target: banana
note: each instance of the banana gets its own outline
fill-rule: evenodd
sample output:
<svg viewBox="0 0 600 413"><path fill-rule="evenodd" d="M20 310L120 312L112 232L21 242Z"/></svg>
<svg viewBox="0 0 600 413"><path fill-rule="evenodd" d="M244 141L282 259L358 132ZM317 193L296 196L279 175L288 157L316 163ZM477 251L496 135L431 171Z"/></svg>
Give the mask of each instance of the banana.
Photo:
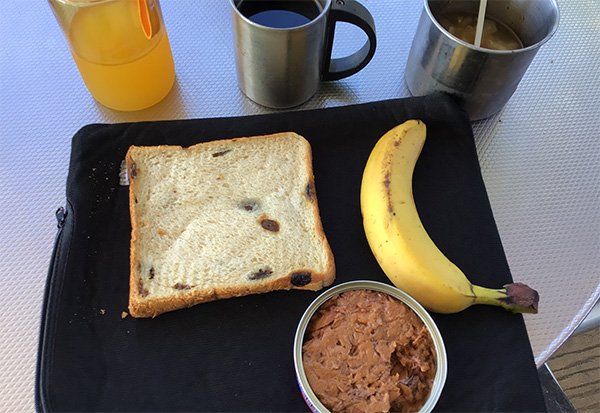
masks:
<svg viewBox="0 0 600 413"><path fill-rule="evenodd" d="M456 313L474 304L498 305L514 312L537 313L539 296L536 291L521 283L509 284L500 289L492 289L473 285L462 271L441 252L424 229L416 208L412 191L412 174L426 138L426 125L418 120L410 120L393 128L379 139L368 158L362 177L360 200L365 233L371 249L381 268L394 285L411 295L429 310L440 313Z"/></svg>

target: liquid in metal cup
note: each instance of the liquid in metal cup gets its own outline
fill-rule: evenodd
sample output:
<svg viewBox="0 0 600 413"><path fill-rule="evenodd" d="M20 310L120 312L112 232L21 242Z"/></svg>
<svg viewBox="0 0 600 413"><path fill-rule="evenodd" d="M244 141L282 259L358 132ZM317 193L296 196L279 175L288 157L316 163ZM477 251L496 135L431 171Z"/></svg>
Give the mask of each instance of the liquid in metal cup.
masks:
<svg viewBox="0 0 600 413"><path fill-rule="evenodd" d="M447 356L444 343L439 329L427 311L413 298L408 294L390 285L379 282L367 280L361 280L343 283L331 288L320 295L311 303L302 316L296 331L293 352L296 375L302 396L310 410L314 413L328 413L329 411L320 401L310 386L303 367L303 346L306 330L312 317L324 303L344 292L356 290L370 290L385 293L407 305L424 323L432 339L436 354L436 373L429 396L419 413L427 413L431 412L439 399L447 377Z"/></svg>
<svg viewBox="0 0 600 413"><path fill-rule="evenodd" d="M437 92L445 92L455 97L473 120L484 119L498 112L508 101L513 94L541 46L552 37L558 27L559 11L556 0L488 0L486 16L507 27L516 34L524 46L513 50L495 50L479 47L453 36L438 20L449 13L463 13L467 15L477 15L480 0L424 0L424 6L408 58L405 74L407 85L412 95L422 96Z"/></svg>

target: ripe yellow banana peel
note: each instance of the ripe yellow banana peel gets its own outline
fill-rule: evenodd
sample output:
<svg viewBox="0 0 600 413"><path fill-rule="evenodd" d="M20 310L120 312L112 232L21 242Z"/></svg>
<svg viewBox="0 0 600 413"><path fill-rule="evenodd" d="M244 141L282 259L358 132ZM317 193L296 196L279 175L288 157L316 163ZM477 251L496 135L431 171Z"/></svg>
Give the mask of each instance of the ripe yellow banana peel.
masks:
<svg viewBox="0 0 600 413"><path fill-rule="evenodd" d="M472 285L463 272L442 253L429 236L422 224L415 205L412 189L413 171L426 139L426 125L420 120L410 120L389 131L379 139L371 153L363 173L360 198L364 229L370 248L384 272L394 285L412 296L429 310L440 313L456 313L474 304L498 305L514 312L527 313L537 313L539 296L536 291L521 283L508 284L499 290Z"/></svg>

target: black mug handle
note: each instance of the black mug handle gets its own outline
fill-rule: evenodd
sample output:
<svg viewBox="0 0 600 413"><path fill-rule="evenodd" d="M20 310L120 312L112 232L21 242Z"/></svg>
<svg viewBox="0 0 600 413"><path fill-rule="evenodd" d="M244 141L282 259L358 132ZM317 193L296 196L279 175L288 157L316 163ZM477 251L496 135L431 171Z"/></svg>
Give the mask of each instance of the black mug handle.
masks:
<svg viewBox="0 0 600 413"><path fill-rule="evenodd" d="M354 0L332 0L332 5L330 10L327 24L322 73L321 78L326 81L342 79L356 73L365 67L370 61L375 53L376 45L376 39L374 19L368 10L362 5ZM345 57L332 59L332 53L335 29L336 24L338 21L350 23L358 27L364 31L368 38L364 45L357 52Z"/></svg>

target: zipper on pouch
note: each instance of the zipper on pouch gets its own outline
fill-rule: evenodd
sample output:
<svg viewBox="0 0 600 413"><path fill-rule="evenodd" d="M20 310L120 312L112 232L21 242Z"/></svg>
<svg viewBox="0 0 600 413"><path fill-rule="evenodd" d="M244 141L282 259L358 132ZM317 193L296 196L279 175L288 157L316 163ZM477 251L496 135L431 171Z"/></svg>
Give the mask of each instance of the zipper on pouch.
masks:
<svg viewBox="0 0 600 413"><path fill-rule="evenodd" d="M67 212L64 207L60 207L56 210L55 214L57 221L57 227L59 231L58 232L57 237L59 236L66 220L67 214ZM53 254L53 260L54 258L54 254ZM56 253L56 251L53 252Z"/></svg>
<svg viewBox="0 0 600 413"><path fill-rule="evenodd" d="M55 279L58 266L60 259L61 241L68 215L68 210L61 206L55 212L55 216L57 223L57 229L47 276L44 293L38 346L38 352L35 389L35 399L36 411L45 413L48 409L45 392L42 386L41 376L46 373L42 372L47 344L43 342L48 328L48 314L49 296Z"/></svg>

